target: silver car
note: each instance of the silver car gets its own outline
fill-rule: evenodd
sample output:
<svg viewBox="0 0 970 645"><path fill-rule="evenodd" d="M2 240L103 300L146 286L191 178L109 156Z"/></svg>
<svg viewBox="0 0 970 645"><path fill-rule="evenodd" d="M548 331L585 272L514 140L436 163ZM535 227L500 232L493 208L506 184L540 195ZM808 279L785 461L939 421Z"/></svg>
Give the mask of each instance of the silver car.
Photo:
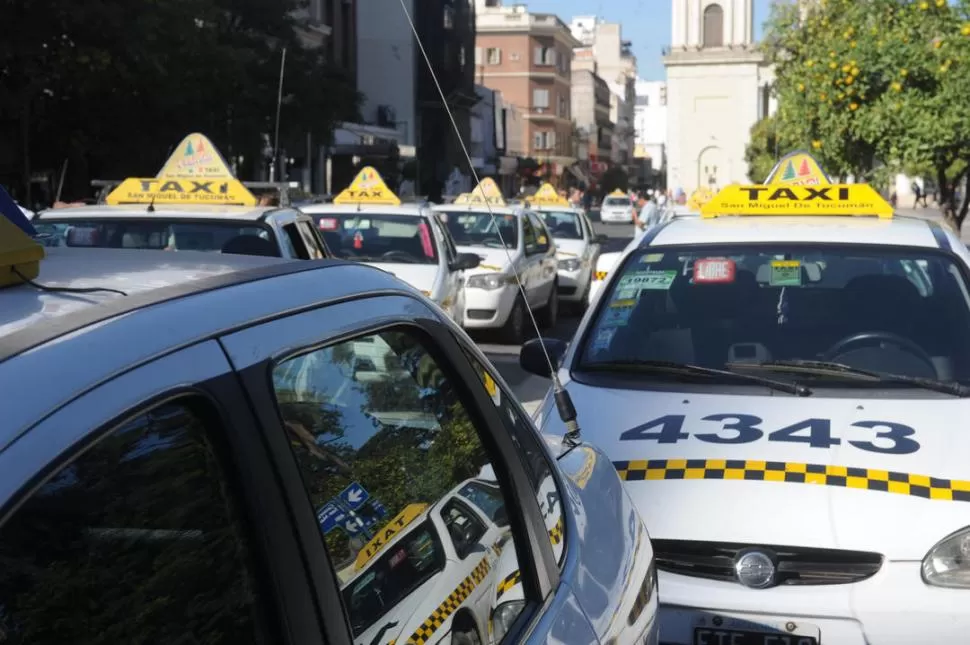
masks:
<svg viewBox="0 0 970 645"><path fill-rule="evenodd" d="M290 643L657 643L657 576L649 536L609 459L590 445L566 446L544 440L482 353L439 307L388 273L362 264L206 253L50 247L34 281L0 289L0 548L0 626L6 643Z"/></svg>

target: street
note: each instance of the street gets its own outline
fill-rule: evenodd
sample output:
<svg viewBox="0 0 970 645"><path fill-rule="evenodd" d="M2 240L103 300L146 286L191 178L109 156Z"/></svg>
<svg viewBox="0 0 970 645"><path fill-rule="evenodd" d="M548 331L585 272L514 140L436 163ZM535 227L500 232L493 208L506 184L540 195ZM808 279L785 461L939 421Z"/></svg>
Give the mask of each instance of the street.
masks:
<svg viewBox="0 0 970 645"><path fill-rule="evenodd" d="M518 359L520 347L511 345L496 344L489 334L475 334L475 339L530 414L535 410L548 389L551 381L527 373L519 367ZM606 234L610 239L602 250L603 253L621 251L632 238L633 225L605 224L599 221L599 210L590 210L590 216L593 221L595 234ZM577 327L580 317L566 310L561 308L558 325L547 335L565 340L571 339Z"/></svg>

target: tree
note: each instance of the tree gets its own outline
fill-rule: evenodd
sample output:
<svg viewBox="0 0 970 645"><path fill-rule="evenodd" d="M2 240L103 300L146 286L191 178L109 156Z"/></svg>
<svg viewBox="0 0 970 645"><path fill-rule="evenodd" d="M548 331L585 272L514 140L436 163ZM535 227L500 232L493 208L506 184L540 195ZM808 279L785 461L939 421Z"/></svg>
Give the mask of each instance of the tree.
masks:
<svg viewBox="0 0 970 645"><path fill-rule="evenodd" d="M759 183L765 180L781 156L783 150L787 151L788 147L779 138L777 117L770 116L759 121L751 128L749 143L745 152L745 160L749 167L749 180L753 183Z"/></svg>

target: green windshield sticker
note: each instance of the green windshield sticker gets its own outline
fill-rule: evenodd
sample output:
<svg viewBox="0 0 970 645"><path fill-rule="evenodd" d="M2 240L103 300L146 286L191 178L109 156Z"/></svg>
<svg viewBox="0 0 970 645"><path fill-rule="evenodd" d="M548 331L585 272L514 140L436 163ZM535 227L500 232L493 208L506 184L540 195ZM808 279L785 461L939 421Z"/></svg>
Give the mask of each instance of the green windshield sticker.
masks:
<svg viewBox="0 0 970 645"><path fill-rule="evenodd" d="M624 289L635 288L639 290L668 290L671 286L677 275L677 270L669 270L667 271L645 271L635 272L622 278L619 283L618 289Z"/></svg>
<svg viewBox="0 0 970 645"><path fill-rule="evenodd" d="M771 262L770 286L801 286L802 282L802 277L801 262L797 260L776 260Z"/></svg>
<svg viewBox="0 0 970 645"><path fill-rule="evenodd" d="M641 257L640 262L647 264L661 262L664 256L662 253L655 253L651 254L646 254Z"/></svg>
<svg viewBox="0 0 970 645"><path fill-rule="evenodd" d="M615 301L632 300L636 300L639 296L639 289L635 288L622 288L617 290L614 297Z"/></svg>

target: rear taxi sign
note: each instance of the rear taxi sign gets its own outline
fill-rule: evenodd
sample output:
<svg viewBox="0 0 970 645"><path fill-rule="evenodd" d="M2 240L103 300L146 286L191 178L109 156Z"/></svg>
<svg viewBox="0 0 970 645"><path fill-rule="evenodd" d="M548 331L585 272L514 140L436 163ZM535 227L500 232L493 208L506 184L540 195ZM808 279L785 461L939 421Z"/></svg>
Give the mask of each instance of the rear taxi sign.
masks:
<svg viewBox="0 0 970 645"><path fill-rule="evenodd" d="M568 206L569 202L557 192L555 188L550 183L544 183L528 201L534 205L543 206Z"/></svg>
<svg viewBox="0 0 970 645"><path fill-rule="evenodd" d="M376 555L387 546L392 539L426 510L429 505L424 503L415 503L407 506L389 522L378 530L374 537L360 550L355 561L355 566L358 570L362 568Z"/></svg>
<svg viewBox="0 0 970 645"><path fill-rule="evenodd" d="M349 186L345 189L332 201L336 204L362 204L391 205L396 206L402 203L394 192L390 190L379 173L372 167L368 166L361 169Z"/></svg>
<svg viewBox="0 0 970 645"><path fill-rule="evenodd" d="M255 206L257 201L250 191L234 177L224 159L209 139L203 135L194 132L182 140L155 178L127 178L105 198L105 202L111 205L140 204L217 205Z"/></svg>
<svg viewBox="0 0 970 645"><path fill-rule="evenodd" d="M492 178L486 177L471 192L461 194L455 199L454 204L459 205L480 205L505 206L506 203L499 188Z"/></svg>
<svg viewBox="0 0 970 645"><path fill-rule="evenodd" d="M616 189L607 196L609 197L628 197L628 195L624 192L619 189Z"/></svg>
<svg viewBox="0 0 970 645"><path fill-rule="evenodd" d="M817 162L809 153L795 152L784 157L770 174L766 185L741 185L735 184L727 186L701 207L701 218L712 218L725 215L758 216L802 216L876 216L880 218L893 218L893 207L868 184L832 184Z"/></svg>

